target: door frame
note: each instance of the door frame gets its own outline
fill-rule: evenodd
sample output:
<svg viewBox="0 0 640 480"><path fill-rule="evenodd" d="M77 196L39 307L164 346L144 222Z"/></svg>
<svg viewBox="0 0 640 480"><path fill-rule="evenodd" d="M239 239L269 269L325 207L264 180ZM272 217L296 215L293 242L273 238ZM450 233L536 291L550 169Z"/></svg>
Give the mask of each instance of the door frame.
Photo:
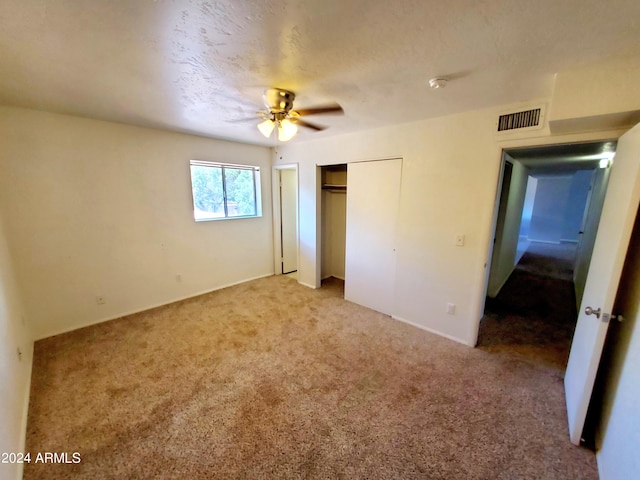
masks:
<svg viewBox="0 0 640 480"><path fill-rule="evenodd" d="M300 223L299 214L300 210L299 205L300 201L299 188L299 163L276 165L272 166L272 206L273 228L273 248L274 270L275 275L282 275L282 244L281 217L280 170L294 170L296 181L296 262L299 268L300 260L299 235L299 227Z"/></svg>
<svg viewBox="0 0 640 480"><path fill-rule="evenodd" d="M485 270L482 281L481 294L477 312L473 346L477 345L481 320L483 318L494 245L493 239L496 233L497 219L503 179L504 166L506 151L517 148L540 147L575 143L617 141L622 134L629 130L627 127L623 129L608 130L551 136L527 137L507 139L498 143L499 152L496 159L500 163L495 189L493 214L487 227L488 231L485 237Z"/></svg>

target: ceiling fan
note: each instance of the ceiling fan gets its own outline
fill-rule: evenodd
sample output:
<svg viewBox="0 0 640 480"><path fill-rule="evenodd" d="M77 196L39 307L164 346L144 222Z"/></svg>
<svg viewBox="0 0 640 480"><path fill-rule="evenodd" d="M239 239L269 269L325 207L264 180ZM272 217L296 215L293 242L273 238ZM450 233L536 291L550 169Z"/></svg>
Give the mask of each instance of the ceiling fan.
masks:
<svg viewBox="0 0 640 480"><path fill-rule="evenodd" d="M276 88L270 88L264 91L263 98L264 104L267 110L258 112L258 116L264 120L258 124L258 128L263 135L268 138L272 135L273 131L277 129L278 140L284 142L289 140L296 135L298 126L302 126L317 131L321 131L327 128L305 121L299 117L323 114L343 114L343 110L341 106L336 103L312 108L300 109L293 110L293 104L295 97L295 93L286 89Z"/></svg>

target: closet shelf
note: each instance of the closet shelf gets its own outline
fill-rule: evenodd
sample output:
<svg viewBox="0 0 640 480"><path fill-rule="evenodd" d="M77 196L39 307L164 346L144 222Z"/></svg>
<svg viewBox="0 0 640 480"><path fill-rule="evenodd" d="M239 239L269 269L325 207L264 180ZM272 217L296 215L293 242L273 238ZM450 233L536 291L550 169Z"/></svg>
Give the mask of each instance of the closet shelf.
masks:
<svg viewBox="0 0 640 480"><path fill-rule="evenodd" d="M339 184L323 184L322 187L323 190L327 190L337 192L346 192L347 188L347 185Z"/></svg>

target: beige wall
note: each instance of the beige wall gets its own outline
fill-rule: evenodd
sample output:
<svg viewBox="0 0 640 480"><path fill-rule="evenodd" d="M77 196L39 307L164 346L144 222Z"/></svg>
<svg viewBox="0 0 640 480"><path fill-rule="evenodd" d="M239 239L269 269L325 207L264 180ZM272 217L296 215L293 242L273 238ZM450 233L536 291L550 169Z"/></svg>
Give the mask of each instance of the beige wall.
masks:
<svg viewBox="0 0 640 480"><path fill-rule="evenodd" d="M271 149L99 121L13 108L0 108L0 206L5 218L6 233L28 316L37 339L257 277L273 273L270 165ZM193 219L189 166L190 159L258 165L262 170L262 195L263 217L195 223ZM96 296L103 296L106 301L103 305L96 304Z"/></svg>
<svg viewBox="0 0 640 480"><path fill-rule="evenodd" d="M26 317L14 273L13 264L6 242L3 222L0 214L0 420L0 452L23 452L33 350L33 344L26 323ZM22 466L18 464L0 464L0 479L15 479L21 477ZM20 358L17 352L18 348L22 353Z"/></svg>
<svg viewBox="0 0 640 480"><path fill-rule="evenodd" d="M552 132L557 133L576 131L599 130L633 125L640 122L640 66L640 58L617 58L595 65L587 65L557 74L554 89L554 95L549 118Z"/></svg>

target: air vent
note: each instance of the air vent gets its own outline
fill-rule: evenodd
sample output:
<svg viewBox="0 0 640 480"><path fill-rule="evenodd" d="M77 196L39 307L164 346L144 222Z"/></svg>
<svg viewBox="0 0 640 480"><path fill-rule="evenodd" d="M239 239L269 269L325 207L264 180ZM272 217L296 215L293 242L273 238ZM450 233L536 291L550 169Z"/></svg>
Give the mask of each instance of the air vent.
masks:
<svg viewBox="0 0 640 480"><path fill-rule="evenodd" d="M499 116L497 124L497 132L502 133L517 130L521 131L525 129L529 130L538 129L543 126L544 118L544 107L540 106L540 107L514 112L506 113Z"/></svg>

